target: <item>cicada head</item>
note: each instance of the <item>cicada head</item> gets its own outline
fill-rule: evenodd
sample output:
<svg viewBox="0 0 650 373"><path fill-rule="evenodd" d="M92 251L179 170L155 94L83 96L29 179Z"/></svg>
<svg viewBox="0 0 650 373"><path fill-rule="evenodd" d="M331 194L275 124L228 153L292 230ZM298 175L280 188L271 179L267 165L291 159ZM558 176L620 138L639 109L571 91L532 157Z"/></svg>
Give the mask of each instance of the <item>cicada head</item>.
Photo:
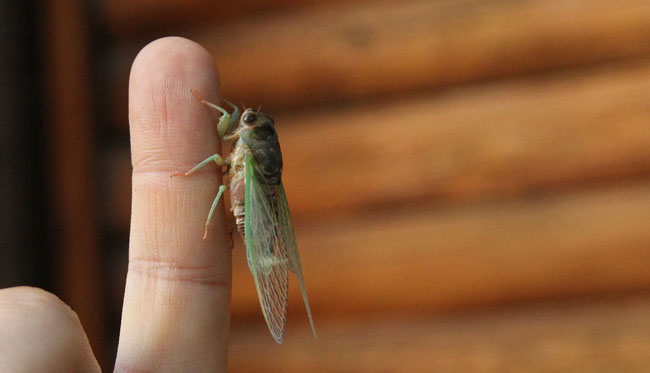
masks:
<svg viewBox="0 0 650 373"><path fill-rule="evenodd" d="M277 135L274 128L274 120L266 114L255 109L249 108L244 110L241 116L238 128L240 138L246 145L250 146L257 142L277 141Z"/></svg>

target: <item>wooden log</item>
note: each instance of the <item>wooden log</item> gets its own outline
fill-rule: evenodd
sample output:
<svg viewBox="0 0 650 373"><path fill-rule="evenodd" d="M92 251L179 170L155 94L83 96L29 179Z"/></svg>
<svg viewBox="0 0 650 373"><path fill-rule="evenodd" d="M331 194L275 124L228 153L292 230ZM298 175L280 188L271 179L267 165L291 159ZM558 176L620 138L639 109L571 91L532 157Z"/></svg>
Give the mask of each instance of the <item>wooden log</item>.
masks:
<svg viewBox="0 0 650 373"><path fill-rule="evenodd" d="M224 97L256 107L260 104L271 109L373 96L529 72L538 70L648 54L650 50L650 9L646 0L609 0L596 2L588 0L567 0L493 1L473 0L416 1L362 3L281 16L255 19L243 19L238 25L230 25L221 29L210 28L192 35L213 53L220 71Z"/></svg>
<svg viewBox="0 0 650 373"><path fill-rule="evenodd" d="M333 319L317 320L316 325L319 330L319 340L314 340L306 324L300 328L289 328L283 345L276 345L269 335L264 324L236 323L232 327L229 361L229 372L306 372L310 371L353 372L431 372L644 372L650 367L650 297L641 296L637 298L599 301L529 305L510 309L478 310L461 314L433 317L420 317L398 314L348 319Z"/></svg>
<svg viewBox="0 0 650 373"><path fill-rule="evenodd" d="M646 181L624 186L567 193L446 208L424 204L417 208L399 208L380 214L356 215L348 219L325 218L316 222L296 221L295 225L306 282L315 319L331 314L399 312L423 312L479 305L593 294L606 294L650 289L650 183ZM233 252L233 282L232 301L233 317L261 317L256 292L247 266L243 247L239 241ZM305 318L303 306L296 284L292 283L290 302L292 309L289 324Z"/></svg>
<svg viewBox="0 0 650 373"><path fill-rule="evenodd" d="M276 126L281 140L285 164L283 177L294 215L318 216L326 213L339 214L398 207L430 201L441 202L490 198L578 185L590 185L598 181L650 176L650 63L636 66L628 65L573 76L561 75L549 80L525 80L458 89L437 95L329 111L307 111L302 114L277 116Z"/></svg>
<svg viewBox="0 0 650 373"><path fill-rule="evenodd" d="M293 11L318 4L322 7L333 4L331 0L326 4L318 0L240 0L235 3L224 0L184 0L126 1L104 0L97 3L97 16L111 36L122 38L130 37L153 33L160 33L171 28L194 27L198 24L213 23L228 24L234 21L248 19L280 12Z"/></svg>
<svg viewBox="0 0 650 373"><path fill-rule="evenodd" d="M568 188L613 182L650 175L650 74L650 62L638 65L622 64L574 75L560 74L551 79L537 80L528 79L461 88L441 94L329 111L314 111L276 116L276 125L281 141L285 163L283 178L295 220L332 215L352 215L382 209L402 208L423 203L453 204ZM127 157L117 157L104 168L122 170L112 180L111 195L123 198L110 199L108 206L118 210L116 226L128 229L130 209L129 195L118 191L129 190L130 168Z"/></svg>
<svg viewBox="0 0 650 373"><path fill-rule="evenodd" d="M571 0L559 2L554 0L512 0L498 1L466 0L416 1L410 0L397 3L375 2L314 9L280 15L243 17L239 22L182 32L206 46L214 54L220 73L224 97L256 107L260 104L272 112L304 105L381 96L492 78L644 55L650 54L650 11L646 0ZM103 84L106 88L112 116L106 121L125 128L128 73L135 54L145 44L138 42L119 44L103 56Z"/></svg>

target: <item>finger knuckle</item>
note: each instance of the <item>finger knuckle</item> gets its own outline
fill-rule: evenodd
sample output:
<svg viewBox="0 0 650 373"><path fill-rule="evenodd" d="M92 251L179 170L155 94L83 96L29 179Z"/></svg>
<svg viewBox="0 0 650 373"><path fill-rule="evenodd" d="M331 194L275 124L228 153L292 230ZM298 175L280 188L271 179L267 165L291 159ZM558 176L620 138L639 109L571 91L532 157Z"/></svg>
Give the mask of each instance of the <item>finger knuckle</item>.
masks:
<svg viewBox="0 0 650 373"><path fill-rule="evenodd" d="M142 259L134 259L129 262L129 273L162 281L207 286L221 288L230 288L230 282L227 277L222 272L219 265L211 265L201 266L185 265L177 262L160 260Z"/></svg>

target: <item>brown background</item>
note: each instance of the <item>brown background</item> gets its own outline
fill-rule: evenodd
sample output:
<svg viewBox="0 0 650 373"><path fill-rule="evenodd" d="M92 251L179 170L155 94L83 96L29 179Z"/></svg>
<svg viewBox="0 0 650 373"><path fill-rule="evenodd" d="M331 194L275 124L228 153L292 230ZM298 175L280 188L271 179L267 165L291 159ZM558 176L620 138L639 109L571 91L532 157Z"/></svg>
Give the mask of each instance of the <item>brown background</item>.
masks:
<svg viewBox="0 0 650 373"><path fill-rule="evenodd" d="M285 157L284 180L292 211L319 339L312 339L296 284L292 283L286 344L276 346L265 327L240 241L235 248L230 367L232 371L641 371L650 369L650 8L648 0L575 0L297 1L245 0L233 5L226 1L49 1L43 10L46 96L52 223L58 230L52 265L58 293L78 312L107 371L114 353L126 264L130 201L130 167L128 150L127 85L130 65L137 51L157 36L182 35L200 42L213 54L221 76L224 98L262 108L275 117Z"/></svg>

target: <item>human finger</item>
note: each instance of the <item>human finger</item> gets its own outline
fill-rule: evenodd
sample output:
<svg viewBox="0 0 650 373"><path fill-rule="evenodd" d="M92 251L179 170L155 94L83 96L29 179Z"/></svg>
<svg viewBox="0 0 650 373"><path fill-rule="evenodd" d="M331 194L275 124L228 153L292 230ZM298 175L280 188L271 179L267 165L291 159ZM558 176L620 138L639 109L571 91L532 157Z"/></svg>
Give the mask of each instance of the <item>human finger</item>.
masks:
<svg viewBox="0 0 650 373"><path fill-rule="evenodd" d="M0 372L35 372L50 371L73 372L100 372L100 368L92 352L86 335L75 312L58 298L52 294L38 288L22 287L0 289Z"/></svg>
<svg viewBox="0 0 650 373"><path fill-rule="evenodd" d="M215 213L207 240L203 240L203 225L221 179L221 171L210 165L188 178L178 177L170 178L170 174L186 171L203 159L220 150L213 115L192 93L195 88L208 100L218 102L218 78L211 55L198 44L183 38L173 37L160 39L149 44L138 54L132 66L129 89L129 114L133 171L131 231L128 271L117 360L116 371L206 371L225 370L229 329L229 316L231 277L230 248L225 234L223 204Z"/></svg>

